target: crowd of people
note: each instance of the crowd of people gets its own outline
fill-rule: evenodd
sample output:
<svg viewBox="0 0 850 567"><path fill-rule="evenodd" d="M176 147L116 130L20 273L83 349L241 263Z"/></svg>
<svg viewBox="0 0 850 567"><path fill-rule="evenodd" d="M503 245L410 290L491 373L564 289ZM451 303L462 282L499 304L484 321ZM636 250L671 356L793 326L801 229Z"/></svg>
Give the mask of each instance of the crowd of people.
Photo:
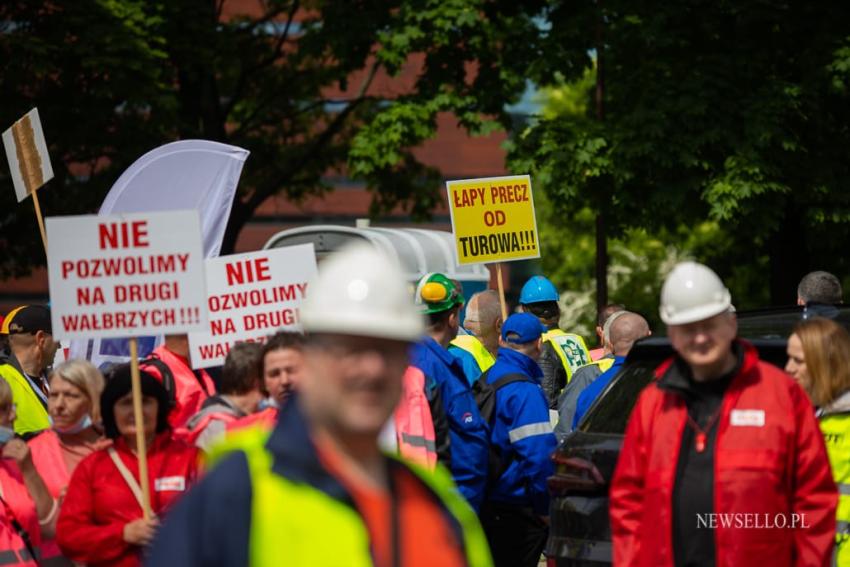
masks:
<svg viewBox="0 0 850 567"><path fill-rule="evenodd" d="M53 365L57 349L47 306L27 305L7 313L2 324L3 353L0 367L0 565L214 565L537 566L549 532L547 479L555 473L551 453L581 422L618 374L635 342L652 334L647 319L621 305L608 305L598 314L594 349L580 335L560 330L559 292L547 278L535 275L522 287L517 310L504 319L498 292L486 290L465 299L461 285L444 274L426 274L412 291L397 265L373 248L361 244L325 259L301 308L301 332L280 331L263 343L236 343L218 373L191 368L187 336L169 336L140 364L142 431L137 431L129 363L100 369L81 359ZM629 423L609 496L614 559L616 565L748 565L767 560L776 565L850 565L850 333L834 320L817 316L802 319L789 338L785 371L760 361L755 348L739 338L729 290L709 268L689 261L677 266L665 279L659 307L675 355L656 370L657 379L641 393ZM798 303L842 303L840 282L830 274L814 271L800 283ZM747 514L769 515L775 523L760 530L736 525ZM137 443L144 442L149 485L142 488Z"/></svg>

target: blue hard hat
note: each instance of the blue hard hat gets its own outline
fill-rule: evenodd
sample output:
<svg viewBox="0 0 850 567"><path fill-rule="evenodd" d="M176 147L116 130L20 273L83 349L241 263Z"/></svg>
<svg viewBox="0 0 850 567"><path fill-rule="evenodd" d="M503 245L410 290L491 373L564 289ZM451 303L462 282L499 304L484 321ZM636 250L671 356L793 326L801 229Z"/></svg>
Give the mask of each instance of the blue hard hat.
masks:
<svg viewBox="0 0 850 567"><path fill-rule="evenodd" d="M559 295L557 290L550 280L543 276L533 276L523 285L520 295L519 302L522 304L528 304L552 301L559 301Z"/></svg>

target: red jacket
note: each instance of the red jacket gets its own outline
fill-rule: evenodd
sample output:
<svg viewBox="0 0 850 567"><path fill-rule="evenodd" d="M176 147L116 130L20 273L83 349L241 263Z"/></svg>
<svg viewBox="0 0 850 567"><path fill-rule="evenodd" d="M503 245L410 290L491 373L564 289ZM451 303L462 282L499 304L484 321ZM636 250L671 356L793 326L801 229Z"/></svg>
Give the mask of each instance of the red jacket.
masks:
<svg viewBox="0 0 850 567"><path fill-rule="evenodd" d="M84 459L73 473L60 513L57 525L57 541L64 555L70 559L94 566L134 567L140 565L139 547L130 545L123 540L124 524L142 517L142 509L106 450L95 451ZM170 431L158 435L147 454L152 511L161 518L169 506L186 491L196 478L197 472L198 449L172 438ZM113 443L119 456L131 473L138 479L138 466L135 454L131 452L122 437Z"/></svg>
<svg viewBox="0 0 850 567"><path fill-rule="evenodd" d="M190 418L200 411L205 400L216 393L215 386L210 376L202 369L197 371L201 381L192 370L189 360L167 349L163 344L154 350L152 354L162 360L170 369L174 378L176 404L170 413L168 419L169 423L175 431L185 427ZM162 380L160 373L154 365L144 366L144 370L158 379Z"/></svg>
<svg viewBox="0 0 850 567"><path fill-rule="evenodd" d="M0 506L0 553L11 553L6 564L24 567L36 566L29 553L23 540L14 527L13 522L15 519L28 534L32 547L37 548L41 545L41 536L35 504L26 488L21 474L15 462L8 459L0 459L0 494L4 502Z"/></svg>
<svg viewBox="0 0 850 567"><path fill-rule="evenodd" d="M715 531L716 567L753 565L788 566L825 566L830 564L833 544L837 495L822 437L808 397L796 382L780 370L759 360L755 348L746 343L743 365L724 393L716 433L714 464L714 513L732 515L728 526L718 524ZM610 511L615 566L673 566L673 492L681 438L686 422L686 405L681 395L661 389L655 382L643 391L631 415L610 492ZM751 527L757 522L773 526L781 520L790 524L796 513L805 528ZM655 371L660 378L673 362L671 358Z"/></svg>

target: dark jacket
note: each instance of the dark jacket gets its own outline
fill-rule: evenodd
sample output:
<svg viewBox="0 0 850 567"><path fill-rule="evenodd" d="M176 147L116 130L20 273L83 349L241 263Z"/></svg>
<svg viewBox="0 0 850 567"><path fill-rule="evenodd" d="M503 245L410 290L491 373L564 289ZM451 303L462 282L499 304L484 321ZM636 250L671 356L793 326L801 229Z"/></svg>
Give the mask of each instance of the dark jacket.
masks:
<svg viewBox="0 0 850 567"><path fill-rule="evenodd" d="M557 348L550 341L543 344L542 352L537 362L543 374L542 380L541 380L543 391L546 397L549 409L557 409L558 397L561 391L567 385L567 373L560 358L554 349Z"/></svg>
<svg viewBox="0 0 850 567"><path fill-rule="evenodd" d="M145 563L149 566L215 567L243 567L250 564L249 555L252 512L252 488L247 459L244 453L236 452L223 460L174 507L159 530ZM338 478L332 475L322 462L309 433L308 426L295 398L280 410L278 423L266 443L266 447L273 456L272 471L291 481L306 484L357 511L353 498ZM463 541L462 527L448 510L444 508L446 518L458 540ZM400 462L388 459L387 463L392 475L406 468ZM333 534L328 534L328 544L333 546ZM298 510L280 512L298 514Z"/></svg>

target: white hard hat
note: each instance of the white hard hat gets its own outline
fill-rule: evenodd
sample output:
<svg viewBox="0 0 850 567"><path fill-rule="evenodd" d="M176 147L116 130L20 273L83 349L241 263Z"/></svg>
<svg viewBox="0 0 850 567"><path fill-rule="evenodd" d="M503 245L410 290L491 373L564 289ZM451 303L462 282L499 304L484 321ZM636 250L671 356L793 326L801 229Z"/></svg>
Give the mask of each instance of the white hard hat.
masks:
<svg viewBox="0 0 850 567"><path fill-rule="evenodd" d="M301 308L301 323L304 332L325 333L335 333L413 341L419 339L425 332L424 320L415 307L404 275L396 263L373 246L365 243L358 243L346 247L328 257L319 267L318 275L308 286L305 300Z"/></svg>
<svg viewBox="0 0 850 567"><path fill-rule="evenodd" d="M676 265L666 278L661 292L660 317L666 325L681 325L701 321L730 310L732 305L730 293L715 272L706 266L695 262L683 262Z"/></svg>

